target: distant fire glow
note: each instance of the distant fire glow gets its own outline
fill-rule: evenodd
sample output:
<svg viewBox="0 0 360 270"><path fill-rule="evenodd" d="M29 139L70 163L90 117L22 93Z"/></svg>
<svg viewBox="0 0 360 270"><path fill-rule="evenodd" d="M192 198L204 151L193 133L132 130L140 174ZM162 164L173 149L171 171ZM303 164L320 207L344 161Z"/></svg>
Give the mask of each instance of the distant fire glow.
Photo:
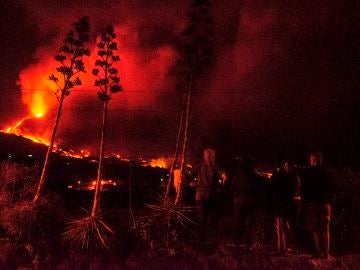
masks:
<svg viewBox="0 0 360 270"><path fill-rule="evenodd" d="M21 131L21 127L26 121L31 120L37 119L41 121L44 114L39 113L31 118L31 116L25 117L17 122L13 125L6 128L0 131L1 132L9 134L12 134L23 137L37 143L43 144L48 146L50 141L45 138L33 136L33 135L25 133ZM89 158L91 157L91 151L87 149L82 149L78 151L71 149L63 149L55 144L54 147L54 151L64 156L78 159ZM155 158L148 161L144 159L140 158L136 159L144 166L158 167L164 169L168 168L168 162L169 162L167 158L159 157L161 158ZM125 162L129 162L132 160L128 157L124 157L118 153L113 153L105 158L115 158L121 161Z"/></svg>
<svg viewBox="0 0 360 270"><path fill-rule="evenodd" d="M20 120L15 124L12 126L8 127L4 130L2 130L3 132L8 133L16 133L17 128L22 125L22 124L25 120L30 119L30 117L26 117Z"/></svg>
<svg viewBox="0 0 360 270"><path fill-rule="evenodd" d="M24 103L28 106L29 115L21 119L13 125L7 127L1 131L5 133L12 134L26 138L34 142L43 144L49 146L49 138L42 136L36 136L29 131L25 132L20 128L26 121L30 120L39 119L43 118L47 111L49 107L53 106L54 100L56 103L56 100L52 93L56 89L50 83L47 79L44 74L38 74L34 73L36 74L31 74L31 80L22 80L22 88L27 88L27 92L23 90L22 99ZM20 79L22 76L20 73Z"/></svg>
<svg viewBox="0 0 360 270"><path fill-rule="evenodd" d="M23 103L27 105L29 112L32 116L38 117L42 117L49 109L53 109L57 105L57 101L53 93L57 90L57 86L52 82L48 80L48 76L52 73L49 71L56 67L56 63L53 59L53 57L48 57L50 58L44 59L35 64L36 68L22 70L19 75L19 79L18 84L22 91L22 99Z"/></svg>
<svg viewBox="0 0 360 270"><path fill-rule="evenodd" d="M68 189L87 190L92 191L90 190L95 190L96 184L96 180L89 180L85 181L77 180L74 184L66 186L68 187ZM115 187L119 184L119 181L118 180L114 180L104 179L102 180L101 181L101 188L104 192L104 190L108 190Z"/></svg>
<svg viewBox="0 0 360 270"><path fill-rule="evenodd" d="M43 114L38 113L38 115L33 117L29 116L24 118L20 120L12 126L10 126L0 131L8 134L12 134L26 138L34 142L43 144L45 145L49 145L49 140L45 139L47 138L36 137L30 134L29 134L22 132L20 128L23 123L28 120L30 120L34 118L39 118L43 117Z"/></svg>
<svg viewBox="0 0 360 270"><path fill-rule="evenodd" d="M158 159L154 159L150 160L149 164L151 167L168 168L168 160L164 158L156 158Z"/></svg>
<svg viewBox="0 0 360 270"><path fill-rule="evenodd" d="M135 25L124 25L116 27L119 38L118 43L121 60L118 67L124 90L118 98L122 102L113 102L113 109L135 109L155 103L159 90L169 88L167 79L169 67L173 65L176 55L175 49L170 44L162 44L155 50L144 50L140 41ZM33 141L49 145L53 122L58 105L56 94L63 78L59 76L59 86L48 79L51 74L55 74L59 63L53 58L61 44L55 42L46 48L41 47L35 56L37 61L20 71L17 84L21 91L21 98L28 111L28 115L3 129L2 132L10 133L27 138ZM88 100L97 101L96 92L94 85L94 77L90 71L98 57L95 44L89 42L89 47L92 56L83 58L87 73L78 74L83 84L73 89L70 96L65 99L64 105L66 112L62 113L59 130L55 140L56 148L69 148L63 152L66 156L87 157L91 154L87 149L84 153L85 146L93 151L99 147L93 141L89 145L84 145L74 138L79 134L72 134L68 137L63 135L63 130L70 133L80 125L86 122L89 118L78 120L84 116L76 111L79 107L74 105ZM152 166L166 167L165 162L154 161ZM141 92L145 89L151 90L154 94L146 94L146 99ZM69 138L71 138L71 142L68 146ZM41 125L41 130L36 128ZM112 151L111 146L107 148ZM91 134L96 134L93 130ZM71 152L70 148L75 150Z"/></svg>
<svg viewBox="0 0 360 270"><path fill-rule="evenodd" d="M12 134L23 137L37 143L43 144L47 146L49 145L49 140L46 138L41 137L32 135L22 131L21 126L27 121L34 120L35 119L41 120L41 118L45 115L42 113L37 113L37 114L32 117L33 116L24 117L24 118L20 120L12 126L10 126L0 131L8 134ZM59 152L61 155L74 158L88 158L91 154L89 150L85 149L81 149L78 153L71 149L67 150L64 150L60 148L56 145L54 145L54 152Z"/></svg>

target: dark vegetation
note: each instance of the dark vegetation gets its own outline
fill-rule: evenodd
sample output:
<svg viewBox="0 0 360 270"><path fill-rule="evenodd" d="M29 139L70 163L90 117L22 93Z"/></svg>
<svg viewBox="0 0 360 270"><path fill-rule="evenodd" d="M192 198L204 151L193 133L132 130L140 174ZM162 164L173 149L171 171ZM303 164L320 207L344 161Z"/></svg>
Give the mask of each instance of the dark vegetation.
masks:
<svg viewBox="0 0 360 270"><path fill-rule="evenodd" d="M217 269L222 268L239 269L311 268L316 269L320 266L304 255L292 256L285 258L278 258L270 255L271 233L271 219L266 212L259 214L256 225L258 229L257 248L255 254L247 254L242 250L233 246L232 231L232 219L230 211L224 211L215 234L209 235L205 242L199 239L199 229L197 225L193 224L194 216L191 203L178 207L170 203L164 206L160 195L164 188L157 182L153 181L151 185L136 184L138 176L160 179L162 170L140 167L132 166L134 186L132 191L136 190L133 205L134 221L128 209L129 177L123 187L102 193L101 214L102 218L113 230L109 248L100 252L72 248L66 240L65 233L70 221L85 215L82 207L90 211L94 192L86 191L68 190L63 186L48 185L42 199L35 205L30 202L35 191L40 169L36 162L32 164L28 162L21 163L5 160L0 164L0 209L1 239L0 249L1 269L15 269L19 267L29 267L43 269L117 269ZM359 262L359 258L348 254L358 254L360 250L360 202L359 197L360 173L350 169L332 168L336 181L336 198L334 204L334 215L332 225L332 253L337 257L332 261L321 263L321 267L329 268L350 269ZM307 238L302 236L302 254L308 254ZM59 172L63 170L58 159L51 170ZM85 161L72 161L82 163L85 169ZM48 183L53 183L50 177ZM121 171L126 169L124 164Z"/></svg>

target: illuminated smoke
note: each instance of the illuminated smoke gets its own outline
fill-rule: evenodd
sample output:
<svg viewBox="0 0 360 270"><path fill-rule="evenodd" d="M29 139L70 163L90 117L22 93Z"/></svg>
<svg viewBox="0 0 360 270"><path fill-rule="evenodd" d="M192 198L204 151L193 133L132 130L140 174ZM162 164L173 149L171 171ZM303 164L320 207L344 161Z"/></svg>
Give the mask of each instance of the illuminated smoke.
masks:
<svg viewBox="0 0 360 270"><path fill-rule="evenodd" d="M330 47L323 52L323 43L315 47L321 34L327 36L330 44L334 41L341 43L342 39L337 36L343 26L331 20L343 15L332 4L313 1L289 2L251 0L241 1L231 0L225 1L213 0L215 32L215 62L212 74L199 85L204 89L194 100L193 123L190 133L193 155L200 154L203 144L215 142L216 132L231 136L245 148L256 150L253 146L257 144L260 151L265 146L272 145L280 138L298 138L299 127L305 130L320 124L322 117L328 114L332 105L337 104L336 97L329 96L329 91L324 95L325 89L332 89L336 83L334 78L319 71L331 67L336 70L335 64L338 59ZM35 119L26 120L20 128L47 137L46 129L53 126L52 120L57 101L51 92L54 86L47 78L55 69L54 56L71 23L83 15L89 15L92 24L93 40L103 27L110 23L115 25L118 38L120 60L119 73L125 91L114 97L110 107L108 140L111 148L107 151L136 156L153 155L167 155L173 151L180 101L174 86L173 79L168 73L177 56L176 40L186 25L186 12L191 1L110 1L89 0L85 6L81 0L50 1L41 0L26 2L27 10L38 26L39 47L34 56L35 60L33 64L23 68L19 75L19 84L22 90L22 101L28 106L28 117L46 112L42 125ZM94 79L90 73L94 57L86 61L88 73L83 76L83 87L75 90L65 102L57 143L65 146L88 149L95 154L99 137L101 104L96 98L96 90L92 85ZM331 127L316 132L329 134L333 131ZM304 140L313 141L308 132L303 132ZM261 143L255 139L259 133L262 137ZM15 123L1 123L3 129L7 124L14 125ZM313 118L314 111L316 107L317 119ZM104 8L104 3L112 8ZM338 123L346 122L339 118ZM93 55L95 46L91 45ZM306 50L308 55L301 55Z"/></svg>
<svg viewBox="0 0 360 270"><path fill-rule="evenodd" d="M165 143L167 149L171 149L174 142L174 132L178 118L179 100L175 95L173 79L168 72L175 62L177 55L175 42L186 24L187 3L174 5L160 3L158 8L140 1L133 4L116 5L106 12L97 6L81 7L81 12L90 15L94 37L108 23L113 23L118 36L120 61L118 66L120 78L124 91L115 97L110 107L109 142L125 154L145 155L149 152L154 152ZM229 92L234 88L262 62L273 44L265 36L271 32L271 28L276 20L276 13L268 8L256 15L247 6L243 7L234 1L233 8L229 5L223 10L214 12L215 20L219 27L215 35L221 36L221 25L234 32L234 38L230 40L217 40L215 51L217 58L212 76L216 78L204 85L207 87L195 101L195 124L197 120L196 115L202 116L209 106L221 109L233 101ZM66 5L61 9L53 9L52 5L40 4L31 4L29 8L35 15L44 33L51 33L56 29L58 33L49 44L39 47L35 56L36 62L22 70L19 75L19 85L22 90L22 100L27 106L31 116L47 113L47 126L51 128L57 101L52 93L56 87L47 77L54 72L58 64L53 58L65 35L67 27L78 18L80 6L75 2ZM96 98L96 90L93 84L94 78L90 72L96 57L96 48L94 42L90 46L92 57L83 59L88 73L81 75L83 86L76 88L66 100L57 143L70 148L88 148L95 152L100 123L100 105ZM235 100L243 105L247 94L243 92L242 100ZM220 99L218 93L219 89L226 94ZM231 15L230 21L226 21L225 13ZM215 1L214 5L217 10L221 3ZM207 116L204 123L213 121ZM50 12L55 16L42 16ZM99 16L108 12L108 16ZM66 19L62 20L65 13ZM196 108L201 111L196 113Z"/></svg>
<svg viewBox="0 0 360 270"><path fill-rule="evenodd" d="M177 18L172 17L171 13L161 14L153 8L143 12L143 17L137 14L132 19L129 14L135 12L134 7L129 5L126 11L119 5L110 10L115 15L104 21L100 20L98 15L102 13L101 9L89 8L86 12L90 15L94 36L108 23L113 23L118 36L119 53L121 60L118 65L121 84L125 89L111 104L110 119L122 118L128 111L145 110L152 110L157 109L157 100L161 93L173 88L172 83L168 78L169 67L173 66L176 56L176 52L172 43L175 36L181 31L182 21L179 14ZM53 42L48 45L39 47L35 55L36 62L20 71L18 84L22 92L22 100L27 107L30 116L48 115L46 123L50 129L52 125L52 121L57 105L57 101L53 93L56 87L51 81L47 80L48 76L55 71L58 63L53 59L71 22L70 18L76 19L77 14L67 14L65 21L59 20L66 10L50 10L58 14L56 16L44 18L38 12L38 6L34 4L29 6L37 16L39 22L43 22L41 30L45 32L55 28L60 29L59 33L53 38ZM96 89L93 85L94 77L90 72L97 57L95 42L90 45L92 56L84 61L88 73L81 75L83 86L76 88L66 100L59 135L57 142L65 146L85 147L89 144L93 150L97 140L99 122L97 121L100 110L96 98ZM88 135L83 140L76 136L79 130ZM115 14L114 10L119 10L123 17ZM39 9L52 9L48 6L43 5ZM178 23L170 22L175 19Z"/></svg>

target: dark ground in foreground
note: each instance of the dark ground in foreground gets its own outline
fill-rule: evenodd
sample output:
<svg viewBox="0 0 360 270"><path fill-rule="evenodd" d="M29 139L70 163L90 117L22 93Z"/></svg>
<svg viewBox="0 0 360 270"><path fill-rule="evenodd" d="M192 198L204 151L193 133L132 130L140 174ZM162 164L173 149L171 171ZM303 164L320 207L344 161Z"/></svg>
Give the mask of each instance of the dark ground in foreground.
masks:
<svg viewBox="0 0 360 270"><path fill-rule="evenodd" d="M221 216L216 230L204 238L198 237L202 229L193 224L189 228L178 230L179 236L169 244L164 244L164 237L166 228L163 223L164 217L146 207L145 203L157 203L156 198L152 199L145 194L156 194L147 189L133 192L134 217L137 224L137 231L132 228L132 220L129 215L129 202L128 189L122 191L106 192L102 193L102 200L101 204L105 221L114 229L115 243L107 254L91 262L93 268L89 268L89 255L84 255L79 249L67 248L59 241L57 246L48 237L44 239L52 245L45 247L52 250L50 259L45 256L40 268L36 268L36 262L26 254L31 253L26 245L29 241L17 242L8 240L6 234L1 234L0 238L0 270L15 269L150 269L299 269L360 269L360 259L357 229L359 224L357 220L357 201L352 198L350 207L346 205L342 206L340 202L349 201L350 195L357 199L356 193L346 192L335 208L332 226L332 245L331 252L334 257L329 260L314 260L310 258L311 244L301 223L299 229L299 239L301 243L299 255L290 255L286 257L280 257L273 254L271 245L273 233L272 219L269 211L265 208L258 212L256 222L251 226L256 226L257 233L256 248L250 255L245 249L244 245L236 246L234 242L234 220L230 209L225 207L220 210ZM93 192L75 191L64 190L58 205L48 208L55 210L46 212L47 214L58 213L56 209L67 214L52 226L61 230L56 235L61 236L65 229L63 225L72 220L86 215L82 208L88 209L92 206ZM194 202L188 200L187 205L194 206ZM55 197L51 196L49 202L53 203ZM194 212L189 215L195 219ZM194 198L194 194L189 194L190 198ZM147 226L141 228L141 222ZM42 226L49 226L46 222ZM152 216L158 215L157 219Z"/></svg>
<svg viewBox="0 0 360 270"><path fill-rule="evenodd" d="M247 254L240 249L221 244L210 251L196 251L189 247L185 247L181 250L175 250L171 256L167 250L160 250L130 254L120 262L99 262L94 264L93 269L112 269L116 270L125 269L152 269L156 270L169 269L248 269L267 269L271 270L290 269L331 269L352 270L359 269L360 265L360 255L347 255L331 257L329 260L315 259L311 259L310 255L303 254L281 257L273 256L269 251L264 251L252 254ZM80 269L90 269L70 262L63 262L55 266L44 266L38 269L57 269L61 270ZM37 269L32 266L25 266L18 268L14 268L3 264L3 253L7 245L3 239L0 245L0 269Z"/></svg>

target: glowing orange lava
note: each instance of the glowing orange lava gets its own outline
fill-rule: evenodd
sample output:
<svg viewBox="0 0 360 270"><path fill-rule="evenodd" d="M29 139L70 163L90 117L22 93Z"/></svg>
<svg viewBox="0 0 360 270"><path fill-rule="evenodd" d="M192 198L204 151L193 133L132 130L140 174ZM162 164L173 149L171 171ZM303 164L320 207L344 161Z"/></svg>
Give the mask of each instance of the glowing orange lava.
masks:
<svg viewBox="0 0 360 270"><path fill-rule="evenodd" d="M149 163L148 164L149 166L154 167L164 168L168 168L168 160L165 158L158 158L154 159L151 159Z"/></svg>
<svg viewBox="0 0 360 270"><path fill-rule="evenodd" d="M159 89L169 89L168 70L173 64L177 56L175 48L167 44L161 45L155 50L145 50L134 25L116 26L116 32L121 33L121 38L117 41L121 49L121 60L117 67L122 77L122 86L126 89L132 89L124 92L119 103L113 102L115 109L123 109L123 104L127 104L130 109L136 109L157 102L157 94ZM58 94L59 87L63 82L60 75L58 85L48 79L49 75L56 72L59 64L54 58L58 49L59 44L55 43L37 50L37 61L20 71L17 84L21 92L22 102L26 105L29 115L0 131L24 137L34 142L49 146L52 125L45 127L49 120L42 118L55 112L58 105L58 101L54 94ZM70 103L65 120L61 123L67 128L73 124L71 120L81 118L73 108L78 108L74 104L85 99L86 93L95 99L97 90L93 88L94 76L90 71L81 75L82 86L77 87L76 92L66 103ZM90 152L84 149L79 152L67 149L61 149L60 145L64 138L56 138L57 145L53 150L65 156L77 158L85 158L90 157ZM166 159L156 158L150 161L137 160L145 166L168 168ZM91 56L83 59L85 65L89 71L98 57L95 43L90 48ZM25 124L29 120L43 121L41 136L34 126ZM115 154L116 159L126 162L130 162L129 158ZM150 92L146 96L137 92ZM86 147L80 145L70 147Z"/></svg>
<svg viewBox="0 0 360 270"><path fill-rule="evenodd" d="M46 139L41 137L37 137L30 134L24 133L20 128L23 123L28 120L30 120L36 118L41 118L46 114L44 113L38 112L33 116L29 116L25 117L17 122L13 125L1 130L0 131L8 134L12 134L23 137L32 141L32 142L39 143L44 145L49 146L50 142ZM56 144L54 147L53 151L59 153L64 156L75 158L80 158L80 159L89 157L90 155L90 151L85 149L80 150L79 154L73 150L67 150L59 149Z"/></svg>
<svg viewBox="0 0 360 270"><path fill-rule="evenodd" d="M24 133L19 129L23 123L27 120L29 120L35 118L39 118L43 117L44 114L42 114L38 113L37 115L33 116L28 116L23 118L13 125L6 128L0 131L8 134L12 134L26 138L34 142L39 143L46 145L49 145L49 141L46 139L38 137L33 136L29 134Z"/></svg>
<svg viewBox="0 0 360 270"><path fill-rule="evenodd" d="M28 117L26 117L24 118L19 121L14 125L6 128L4 130L0 130L3 132L8 133L15 133L18 127L22 125L22 123L26 120L31 118Z"/></svg>

